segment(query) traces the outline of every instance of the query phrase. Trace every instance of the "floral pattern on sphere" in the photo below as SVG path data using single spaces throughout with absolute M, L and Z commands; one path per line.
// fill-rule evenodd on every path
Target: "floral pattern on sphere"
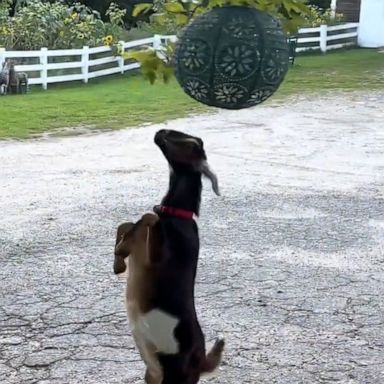
M 244 44 L 240 44 L 238 45 L 232 45 L 224 47 L 219 54 L 217 60 L 216 64 L 222 75 L 225 77 L 236 80 L 241 79 L 245 79 L 251 76 L 258 69 L 260 61 L 260 53 L 251 46 Z
M 193 73 L 198 73 L 202 72 L 207 69 L 210 63 L 210 49 L 208 45 L 204 40 L 196 39 L 188 39 L 186 43 L 183 48 L 181 59 L 181 63 L 188 72 Z
M 235 104 L 243 101 L 247 96 L 247 89 L 239 84 L 233 83 L 224 83 L 216 86 L 214 90 L 215 97 L 218 102 L 224 104 Z
M 209 93 L 209 89 L 208 85 L 197 79 L 191 79 L 186 82 L 185 87 L 186 90 L 188 94 L 194 98 L 199 101 L 203 101 L 207 100 Z
M 272 84 L 276 84 L 280 83 L 282 79 L 285 74 L 284 66 L 281 66 L 285 59 L 285 56 L 280 53 L 279 51 L 275 51 L 265 57 L 263 65 L 262 73 L 262 78 L 268 83 Z
M 253 19 L 245 19 L 241 17 L 234 17 L 229 22 L 223 29 L 226 33 L 233 37 L 241 39 L 244 38 L 256 38 L 259 36 L 258 29 L 257 25 L 255 24 Z
M 274 92 L 273 88 L 263 88 L 255 91 L 251 94 L 247 102 L 247 105 L 252 106 L 259 104 L 263 102 L 269 98 Z

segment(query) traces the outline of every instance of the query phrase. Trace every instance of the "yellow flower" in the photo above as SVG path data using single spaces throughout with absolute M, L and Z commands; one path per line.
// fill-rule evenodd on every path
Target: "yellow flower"
M 64 36 L 64 31 L 60 31 L 59 36 L 62 37 Z
M 103 38 L 103 40 L 104 44 L 107 45 L 112 45 L 113 41 L 113 36 L 111 35 L 109 35 Z
M 71 17 L 72 19 L 76 19 L 78 16 L 79 15 L 75 12 L 76 13 L 72 13 Z

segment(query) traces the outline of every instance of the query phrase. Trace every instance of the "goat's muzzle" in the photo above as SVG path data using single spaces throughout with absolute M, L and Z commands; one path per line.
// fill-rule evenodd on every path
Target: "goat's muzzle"
M 169 131 L 167 130 L 159 130 L 155 135 L 154 140 L 155 144 L 159 145 L 160 146 L 164 144 L 166 140 L 166 136 L 168 135 Z

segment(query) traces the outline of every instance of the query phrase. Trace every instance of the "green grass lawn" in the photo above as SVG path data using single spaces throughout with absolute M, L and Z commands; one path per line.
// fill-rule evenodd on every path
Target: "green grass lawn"
M 114 129 L 135 126 L 145 123 L 156 123 L 183 116 L 199 111 L 207 111 L 205 107 L 186 96 L 175 81 L 167 85 L 157 84 L 149 85 L 139 75 L 127 75 L 118 77 L 96 79 L 87 84 L 80 83 L 55 86 L 50 86 L 49 91 L 42 91 L 37 87 L 32 88 L 31 93 L 26 96 L 8 96 L 0 98 L 0 138 L 14 137 L 25 138 L 32 134 L 39 133 L 57 128 L 83 126 L 87 126 L 97 129 Z M 292 94 L 330 90 L 359 90 L 384 89 L 384 55 L 376 50 L 364 50 L 357 49 L 322 55 L 299 56 L 294 66 L 289 72 L 283 84 L 273 98 L 280 99 Z

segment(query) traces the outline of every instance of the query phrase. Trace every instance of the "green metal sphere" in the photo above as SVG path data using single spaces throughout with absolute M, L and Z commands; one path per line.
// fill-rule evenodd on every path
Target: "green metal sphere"
M 240 109 L 254 106 L 266 100 L 276 91 L 283 80 L 288 69 L 289 59 L 289 52 L 286 35 L 281 28 L 279 21 L 270 15 L 252 8 L 240 6 L 226 6 L 220 8 L 216 8 L 196 18 L 188 25 L 184 29 L 179 37 L 175 52 L 175 75 L 180 85 L 188 95 L 202 103 L 211 106 L 228 109 Z

